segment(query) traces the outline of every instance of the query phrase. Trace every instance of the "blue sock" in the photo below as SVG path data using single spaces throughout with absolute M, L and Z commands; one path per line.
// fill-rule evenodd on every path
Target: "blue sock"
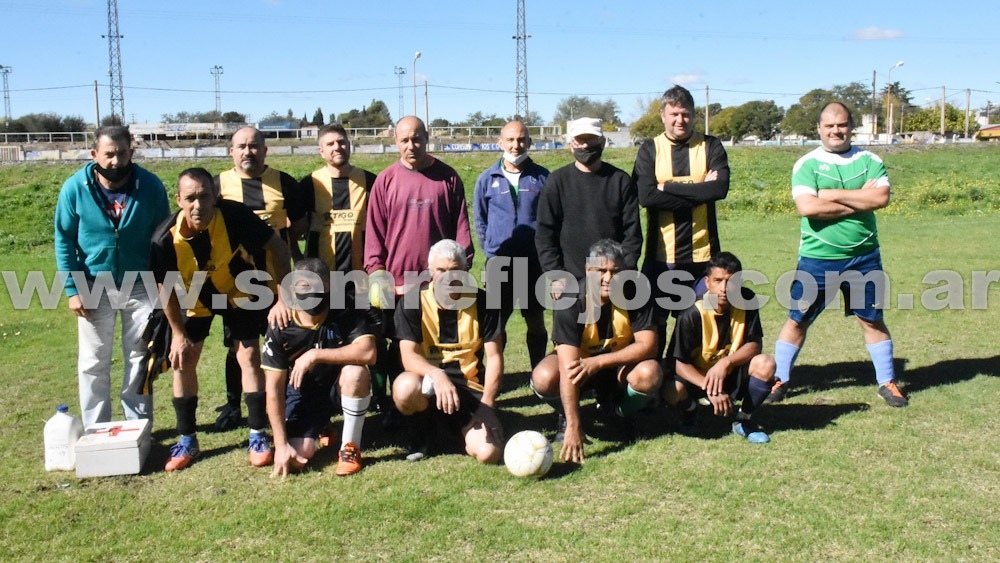
M 197 436 L 193 434 L 191 435 L 180 435 L 178 442 L 185 447 L 188 448 L 194 447 L 197 448 L 198 444 Z
M 894 380 L 893 346 L 892 339 L 865 345 L 872 359 L 874 366 L 878 385 L 882 385 Z
M 801 348 L 780 339 L 775 341 L 775 352 L 774 356 L 776 364 L 776 368 L 775 377 L 784 383 L 788 383 L 790 378 L 790 372 L 795 362 Z

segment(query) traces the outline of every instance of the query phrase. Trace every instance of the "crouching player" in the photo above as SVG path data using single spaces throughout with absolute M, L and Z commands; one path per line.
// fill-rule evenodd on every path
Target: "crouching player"
M 498 463 L 502 456 L 503 432 L 494 407 L 503 372 L 501 311 L 486 307 L 486 293 L 481 289 L 470 295 L 444 288 L 445 284 L 462 286 L 461 279 L 448 279 L 447 272 L 467 269 L 466 250 L 454 240 L 444 239 L 433 245 L 427 256 L 432 281 L 426 288 L 413 290 L 397 303 L 394 322 L 404 371 L 393 382 L 392 395 L 396 408 L 406 417 L 412 433 L 407 460 L 416 461 L 424 458 L 434 437 L 436 415 L 448 427 L 459 432 L 464 437 L 465 451 L 482 463 Z
M 682 415 L 681 432 L 687 434 L 696 433 L 695 417 L 698 398 L 707 398 L 716 416 L 735 416 L 733 432 L 753 443 L 767 443 L 770 437 L 751 420 L 751 414 L 769 394 L 775 371 L 773 356 L 761 353 L 763 335 L 757 307 L 740 308 L 754 299 L 754 292 L 748 288 L 729 288 L 730 280 L 743 269 L 740 261 L 731 253 L 721 252 L 710 259 L 706 280 L 707 292 L 704 299 L 682 312 L 677 322 L 666 360 L 674 362 L 676 372 L 673 385 L 664 385 L 663 396 L 667 404 L 677 407 Z M 730 302 L 728 295 L 736 295 L 737 290 L 742 300 L 739 306 Z M 737 410 L 736 401 L 743 401 Z
M 266 334 L 261 363 L 266 377 L 267 411 L 274 438 L 275 450 L 273 475 L 285 476 L 290 471 L 302 469 L 318 450 L 317 442 L 320 432 L 327 426 L 334 409 L 335 394 L 339 390 L 344 419 L 341 446 L 336 472 L 338 476 L 352 475 L 362 469 L 362 460 L 360 447 L 364 420 L 371 398 L 368 364 L 374 363 L 376 355 L 374 338 L 368 329 L 364 313 L 349 307 L 334 312 L 330 312 L 330 269 L 317 258 L 305 258 L 296 263 L 292 291 L 294 302 L 291 324 L 284 328 L 269 327 Z
M 552 336 L 557 352 L 546 357 L 533 371 L 531 385 L 539 397 L 553 405 L 559 414 L 559 429 L 555 441 L 562 441 L 561 460 L 579 463 L 584 461 L 583 437 L 579 409 L 581 391 L 609 389 L 613 415 L 620 416 L 629 427 L 633 415 L 654 401 L 661 385 L 662 370 L 655 359 L 657 336 L 654 324 L 652 304 L 649 300 L 633 310 L 624 310 L 610 300 L 610 283 L 625 262 L 622 244 L 609 239 L 602 239 L 590 247 L 581 295 L 589 294 L 587 285 L 599 280 L 600 309 L 594 311 L 596 318 L 587 318 L 587 299 L 580 297 L 574 307 L 554 311 Z

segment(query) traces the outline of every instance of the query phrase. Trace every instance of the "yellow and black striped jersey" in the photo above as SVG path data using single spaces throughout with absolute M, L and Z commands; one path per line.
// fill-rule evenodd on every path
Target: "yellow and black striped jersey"
M 486 292 L 480 289 L 473 304 L 461 310 L 451 310 L 440 307 L 433 293 L 433 283 L 424 288 L 412 290 L 419 293 L 419 300 L 403 298 L 398 301 L 394 321 L 397 339 L 418 343 L 424 358 L 430 363 L 444 369 L 451 378 L 465 380 L 470 389 L 481 392 L 484 381 L 484 343 L 496 340 L 502 333 L 500 310 L 486 307 Z M 418 302 L 419 307 L 407 307 L 408 302 Z
M 186 288 L 190 291 L 196 271 L 207 272 L 207 278 L 200 290 L 196 306 L 188 311 L 188 316 L 205 317 L 212 315 L 214 294 L 225 296 L 226 307 L 235 307 L 235 299 L 250 295 L 237 289 L 236 278 L 243 271 L 266 270 L 267 257 L 266 244 L 275 233 L 247 207 L 239 202 L 217 200 L 214 215 L 206 229 L 189 238 L 184 238 L 180 233 L 180 225 L 185 220 L 183 211 L 178 211 L 156 229 L 151 242 L 150 266 L 158 283 L 164 283 L 167 272 L 178 272 Z
M 703 374 L 721 359 L 731 354 L 748 342 L 762 343 L 763 335 L 758 309 L 744 310 L 731 306 L 721 313 L 705 307 L 703 301 L 699 300 L 696 304 L 681 313 L 675 325 L 675 330 L 668 352 L 668 356 L 694 366 Z M 748 288 L 742 288 L 742 298 L 746 301 L 754 301 L 755 293 Z
M 301 179 L 300 186 L 304 204 L 310 215 L 305 255 L 321 259 L 334 271 L 346 272 L 363 269 L 364 255 L 364 238 L 369 192 L 377 176 L 356 166 L 346 178 L 332 178 L 324 167 Z
M 287 228 L 289 222 L 294 222 L 306 216 L 306 211 L 299 186 L 292 176 L 268 166 L 262 175 L 256 178 L 244 178 L 238 175 L 235 169 L 224 171 L 215 178 L 221 199 L 240 202 L 252 210 L 284 239 L 283 231 Z
M 595 322 L 581 321 L 585 316 L 587 294 L 585 290 L 580 293 L 575 306 L 553 311 L 552 340 L 557 345 L 568 345 L 580 348 L 580 357 L 584 358 L 621 350 L 634 342 L 634 334 L 640 331 L 654 329 L 654 319 L 651 301 L 632 310 L 622 309 L 610 301 L 601 306 L 599 315 Z M 579 287 L 584 288 L 585 282 L 581 282 Z

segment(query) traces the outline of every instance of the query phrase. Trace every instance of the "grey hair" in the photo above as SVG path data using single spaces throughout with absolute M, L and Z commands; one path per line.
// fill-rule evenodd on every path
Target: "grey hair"
M 598 241 L 591 246 L 589 250 L 589 258 L 603 258 L 614 262 L 618 268 L 624 267 L 624 251 L 622 246 L 619 242 L 606 238 Z
M 674 85 L 673 87 L 665 91 L 661 98 L 661 103 L 660 105 L 661 111 L 665 108 L 667 104 L 683 107 L 693 112 L 695 109 L 695 103 L 692 95 L 689 90 L 679 85 Z
M 453 239 L 442 239 L 430 247 L 428 254 L 428 267 L 433 262 L 435 258 L 442 258 L 448 260 L 457 262 L 462 270 L 467 269 L 468 266 L 465 249 Z

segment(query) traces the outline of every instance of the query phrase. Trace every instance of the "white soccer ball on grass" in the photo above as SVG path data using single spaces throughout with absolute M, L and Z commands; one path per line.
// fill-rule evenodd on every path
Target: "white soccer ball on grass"
M 536 431 L 526 430 L 514 434 L 508 441 L 504 450 L 504 463 L 511 474 L 518 477 L 540 477 L 546 474 L 552 466 L 553 460 L 553 449 L 548 440 L 540 433 Z

